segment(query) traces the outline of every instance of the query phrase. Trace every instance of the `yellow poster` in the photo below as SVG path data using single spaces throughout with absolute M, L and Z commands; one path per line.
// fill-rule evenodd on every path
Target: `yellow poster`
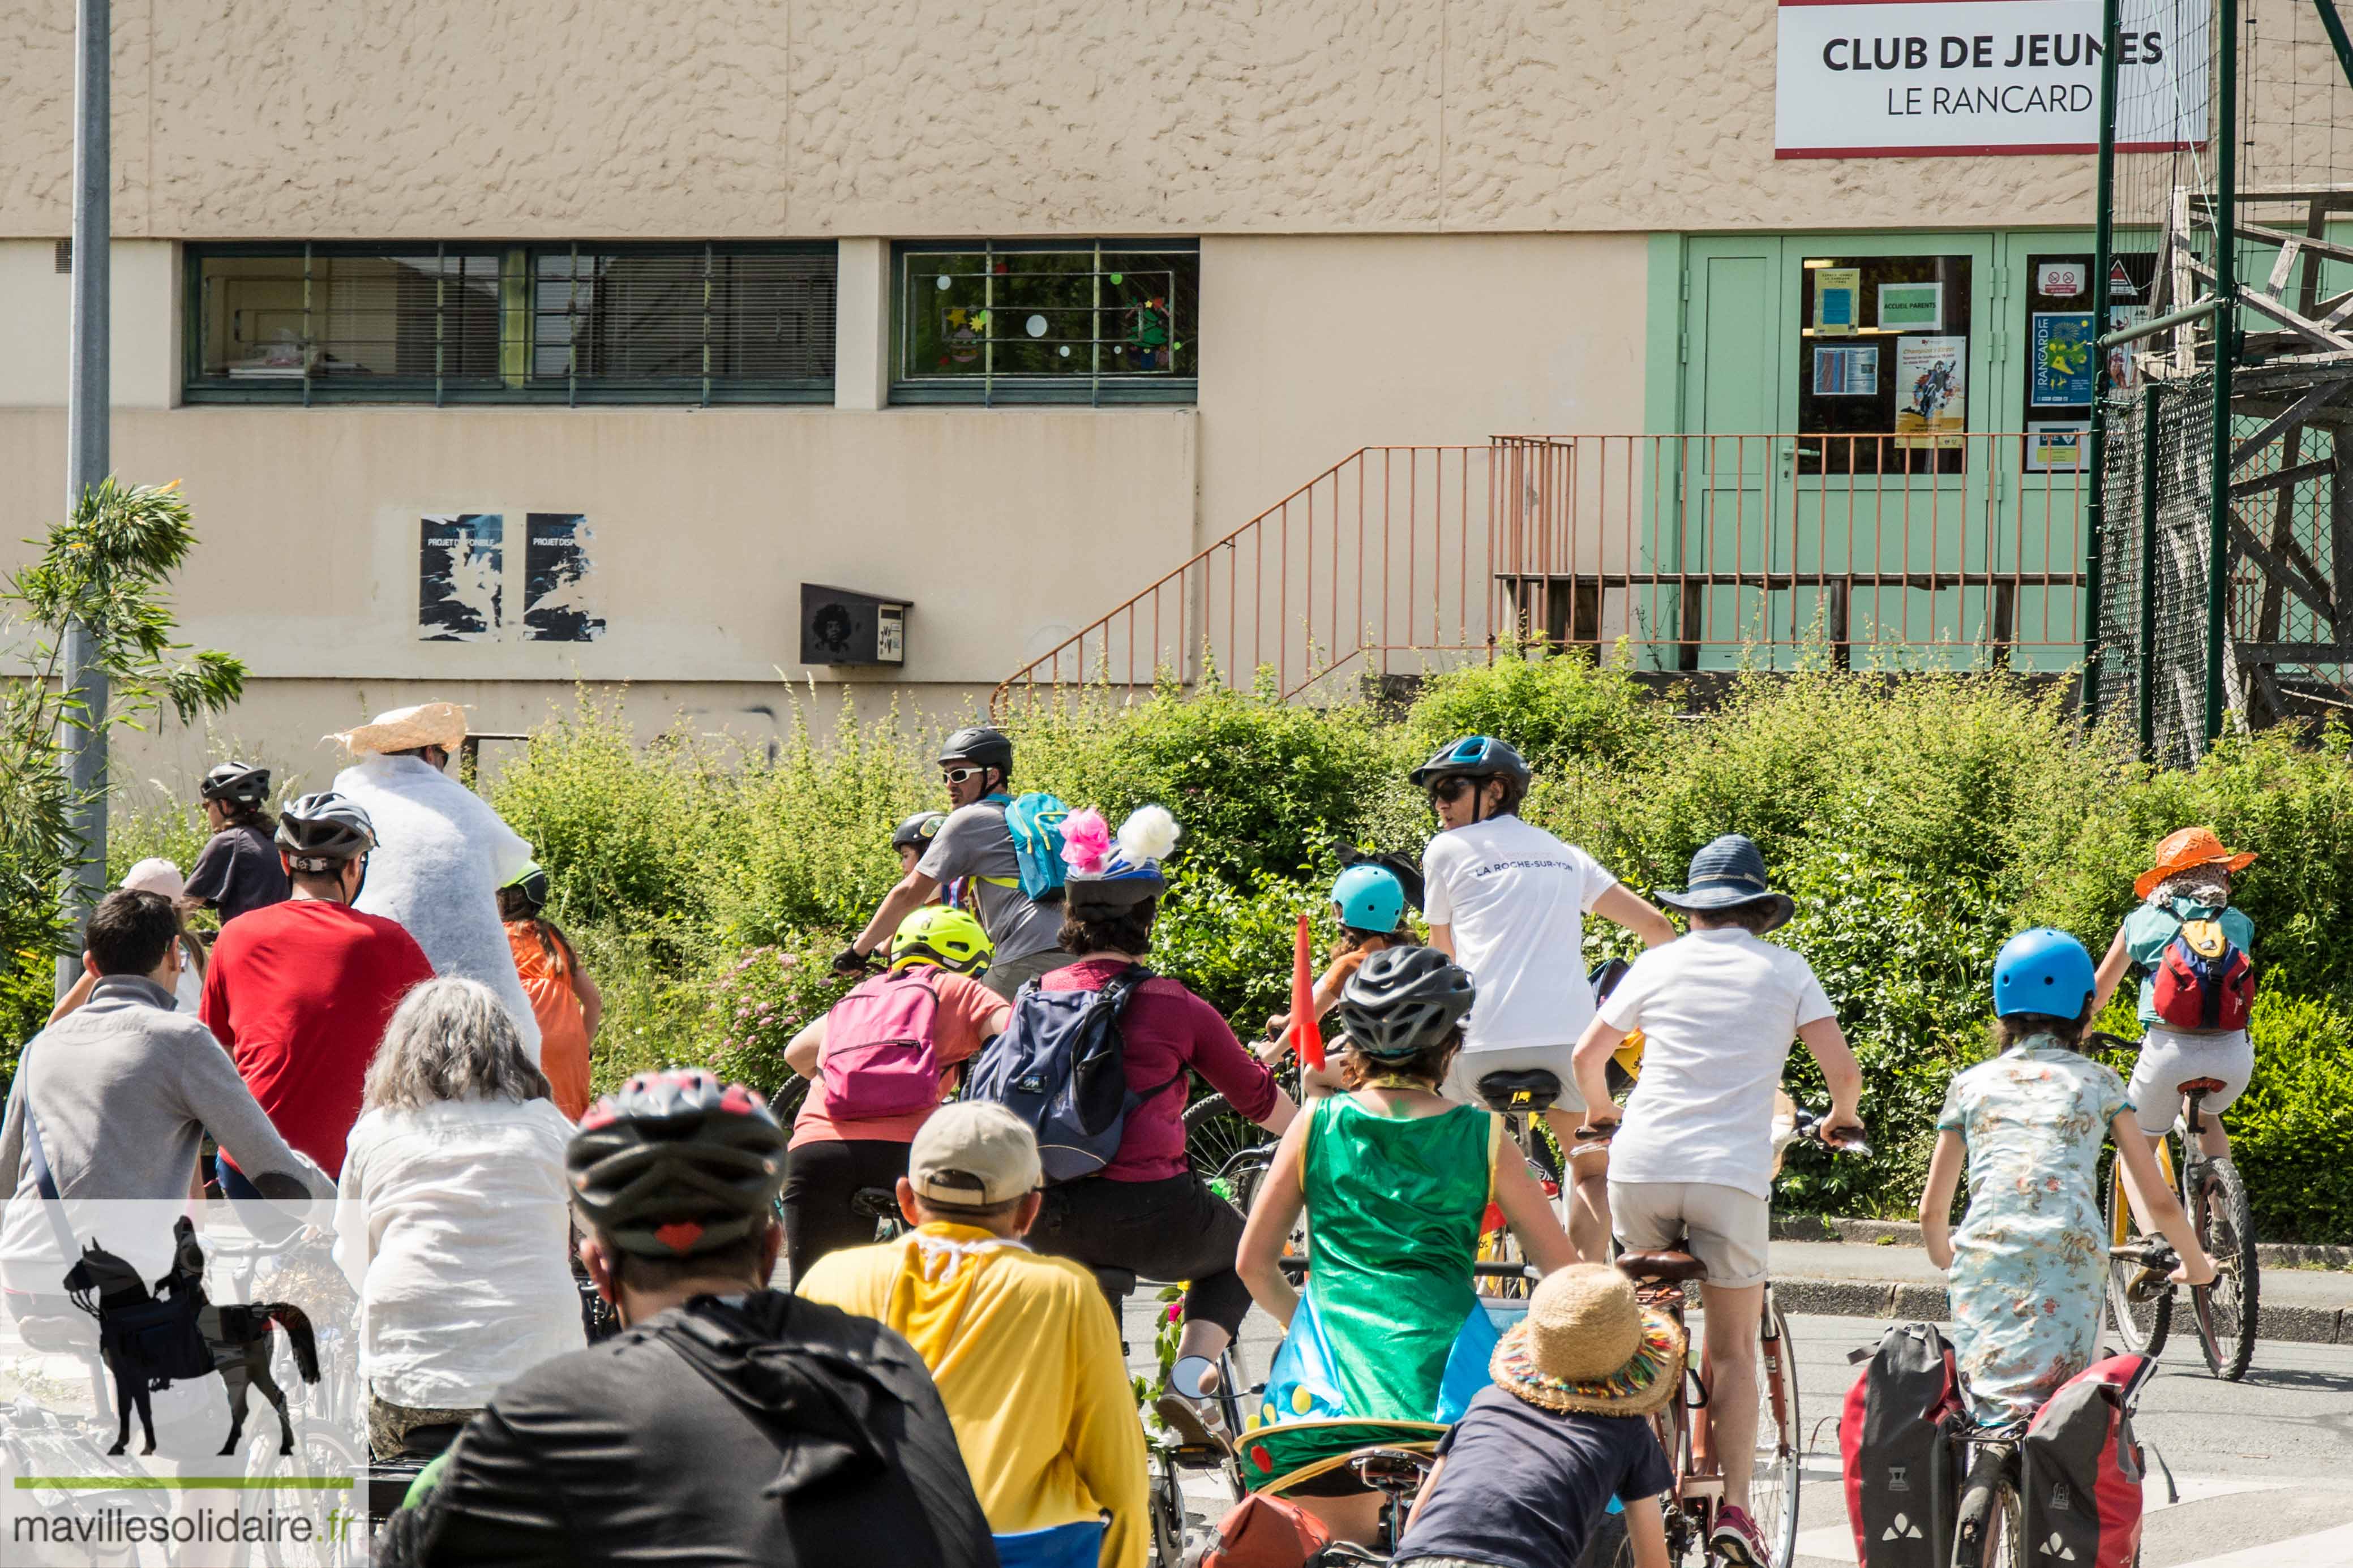
M 1851 336 L 1857 332 L 1862 271 L 1860 268 L 1827 268 L 1814 269 L 1814 331 L 1820 336 Z
M 1912 336 L 1898 337 L 1895 355 L 1894 385 L 1898 402 L 1895 427 L 1898 448 L 1960 449 L 1966 423 L 1967 337 L 1959 335 Z

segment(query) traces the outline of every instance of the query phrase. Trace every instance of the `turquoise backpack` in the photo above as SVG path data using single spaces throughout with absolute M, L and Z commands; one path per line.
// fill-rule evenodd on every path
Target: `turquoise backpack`
M 1018 886 L 1031 901 L 1052 901 L 1060 896 L 1066 877 L 1061 827 L 1071 810 L 1059 797 L 1045 792 L 1029 792 L 1005 804 L 1006 822 L 1014 844 L 1018 868 Z M 1001 886 L 1017 886 L 1015 878 L 983 878 L 987 881 Z

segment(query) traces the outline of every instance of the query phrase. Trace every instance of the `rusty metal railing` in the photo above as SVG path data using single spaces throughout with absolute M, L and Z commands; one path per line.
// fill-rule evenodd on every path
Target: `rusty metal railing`
M 1365 678 L 1419 674 L 1493 655 L 1500 646 L 1624 646 L 1636 665 L 1662 669 L 1789 666 L 1814 655 L 1834 663 L 2068 666 L 2080 655 L 2088 475 L 2063 433 L 1883 435 L 1504 436 L 1473 445 L 1362 447 L 1013 675 L 994 694 L 997 709 L 1092 687 L 1134 691 L 1161 681 L 1250 684 L 1282 698 L 1334 696 Z

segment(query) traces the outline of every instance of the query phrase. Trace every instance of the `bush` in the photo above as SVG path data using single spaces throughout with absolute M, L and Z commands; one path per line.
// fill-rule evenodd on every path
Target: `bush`
M 1603 665 L 1581 651 L 1535 659 L 1514 648 L 1491 663 L 1466 667 L 1434 677 L 1407 715 L 1404 738 L 1414 764 L 1425 760 L 1449 742 L 1474 733 L 1505 739 L 1518 749 L 1539 776 L 1554 777 L 1588 768 L 1639 768 L 1655 751 L 1670 718 L 1620 664 Z
M 2327 1001 L 2268 993 L 2258 995 L 2251 1021 L 2257 1066 L 2252 1085 L 2225 1116 L 2235 1157 L 2244 1174 L 2253 1207 L 2256 1233 L 2263 1240 L 2343 1243 L 2353 1231 L 2353 1013 Z

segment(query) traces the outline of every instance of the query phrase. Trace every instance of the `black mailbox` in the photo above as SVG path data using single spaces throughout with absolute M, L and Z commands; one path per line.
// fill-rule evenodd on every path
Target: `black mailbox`
M 906 599 L 805 583 L 801 586 L 800 661 L 807 665 L 899 667 L 904 664 Z

